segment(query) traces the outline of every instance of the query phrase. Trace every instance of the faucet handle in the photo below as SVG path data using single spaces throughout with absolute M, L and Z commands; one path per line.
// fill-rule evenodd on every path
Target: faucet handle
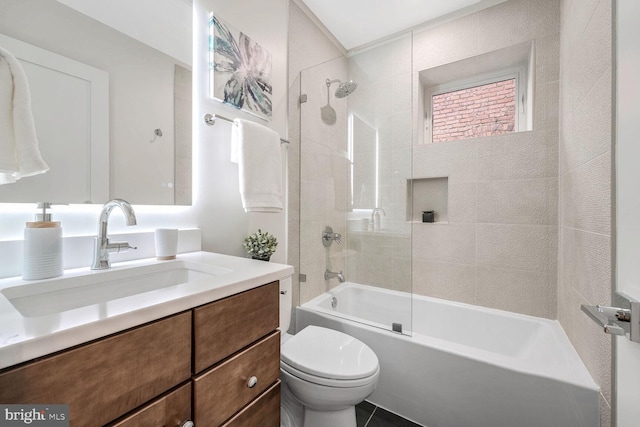
M 130 249 L 138 250 L 137 249 L 137 247 L 135 247 L 131 246 L 128 242 L 108 242 L 106 248 L 109 252 L 115 252 L 117 253 L 126 252 Z
M 342 243 L 342 235 L 339 233 L 335 233 L 333 238 L 338 245 L 341 245 Z

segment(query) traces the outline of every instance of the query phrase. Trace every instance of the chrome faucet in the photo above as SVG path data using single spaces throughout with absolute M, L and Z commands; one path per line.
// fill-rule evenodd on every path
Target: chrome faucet
M 375 223 L 374 222 L 374 217 L 376 212 L 381 212 L 383 216 L 386 216 L 386 213 L 384 209 L 379 207 L 375 207 L 377 208 L 372 209 L 371 218 L 371 224 Z
M 119 207 L 125 215 L 126 225 L 131 226 L 137 224 L 136 216 L 132 207 L 128 202 L 120 199 L 113 199 L 105 204 L 102 209 L 99 220 L 97 237 L 94 240 L 94 254 L 91 269 L 96 270 L 106 269 L 110 268 L 110 263 L 109 254 L 112 252 L 125 252 L 129 249 L 137 249 L 137 247 L 133 247 L 127 242 L 110 242 L 107 234 L 108 220 L 111 212 L 115 207 Z
M 324 278 L 325 280 L 329 280 L 333 278 L 338 278 L 339 282 L 345 282 L 345 278 L 342 272 L 343 271 L 338 272 L 338 273 L 330 271 L 331 270 L 326 269 L 324 274 Z

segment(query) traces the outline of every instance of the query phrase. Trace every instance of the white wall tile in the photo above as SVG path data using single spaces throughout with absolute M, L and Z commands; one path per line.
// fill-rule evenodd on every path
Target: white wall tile
M 413 44 L 413 70 L 423 70 L 473 56 L 478 54 L 478 46 L 477 42 L 478 32 L 478 14 L 473 14 L 438 26 L 414 33 Z
M 548 299 L 552 288 L 556 286 L 555 274 L 530 271 L 484 267 L 478 266 L 477 271 L 476 302 L 480 305 L 540 317 L 553 318 Z
M 527 179 L 496 181 L 478 181 L 477 210 L 477 219 L 479 223 L 539 224 L 544 225 L 555 225 L 557 221 L 557 178 L 547 178 L 543 179 Z
M 413 228 L 413 257 L 430 261 L 455 263 L 473 265 L 476 260 L 476 224 L 445 224 L 425 223 L 423 224 L 416 224 Z
M 475 181 L 477 173 L 477 140 L 465 140 L 461 141 L 417 145 L 413 147 L 413 174 L 414 178 L 448 177 L 450 182 L 462 182 Z
M 555 226 L 534 225 L 488 224 L 477 224 L 477 265 L 481 266 L 525 270 L 543 272 L 554 272 L 556 263 L 557 230 Z
M 558 133 L 554 130 L 546 131 L 521 132 L 486 138 L 478 138 L 478 180 L 494 180 L 551 177 L 557 176 Z
M 413 291 L 415 294 L 428 296 L 472 304 L 476 303 L 475 293 L 476 279 L 476 267 L 471 265 L 427 261 L 416 257 L 413 262 Z

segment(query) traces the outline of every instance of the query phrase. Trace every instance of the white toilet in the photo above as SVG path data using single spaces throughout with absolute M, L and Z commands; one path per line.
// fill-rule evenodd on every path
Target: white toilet
M 282 401 L 281 410 L 282 416 L 281 427 L 326 427 L 331 426 L 356 427 L 355 405 L 367 398 L 375 389 L 379 375 L 379 363 L 376 355 L 367 345 L 345 333 L 317 326 L 308 326 L 294 336 L 286 333 L 289 328 L 292 308 L 291 289 L 291 278 L 280 281 L 280 329 L 282 334 L 281 345 L 281 359 Z

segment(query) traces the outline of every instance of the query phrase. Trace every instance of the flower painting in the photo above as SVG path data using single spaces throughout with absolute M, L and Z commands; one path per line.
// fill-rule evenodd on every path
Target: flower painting
M 270 53 L 243 33 L 230 26 L 211 13 L 209 24 L 210 32 L 209 38 L 211 93 L 212 97 L 232 106 L 258 115 L 264 118 L 270 118 L 272 114 L 272 92 L 271 77 L 272 59 Z

